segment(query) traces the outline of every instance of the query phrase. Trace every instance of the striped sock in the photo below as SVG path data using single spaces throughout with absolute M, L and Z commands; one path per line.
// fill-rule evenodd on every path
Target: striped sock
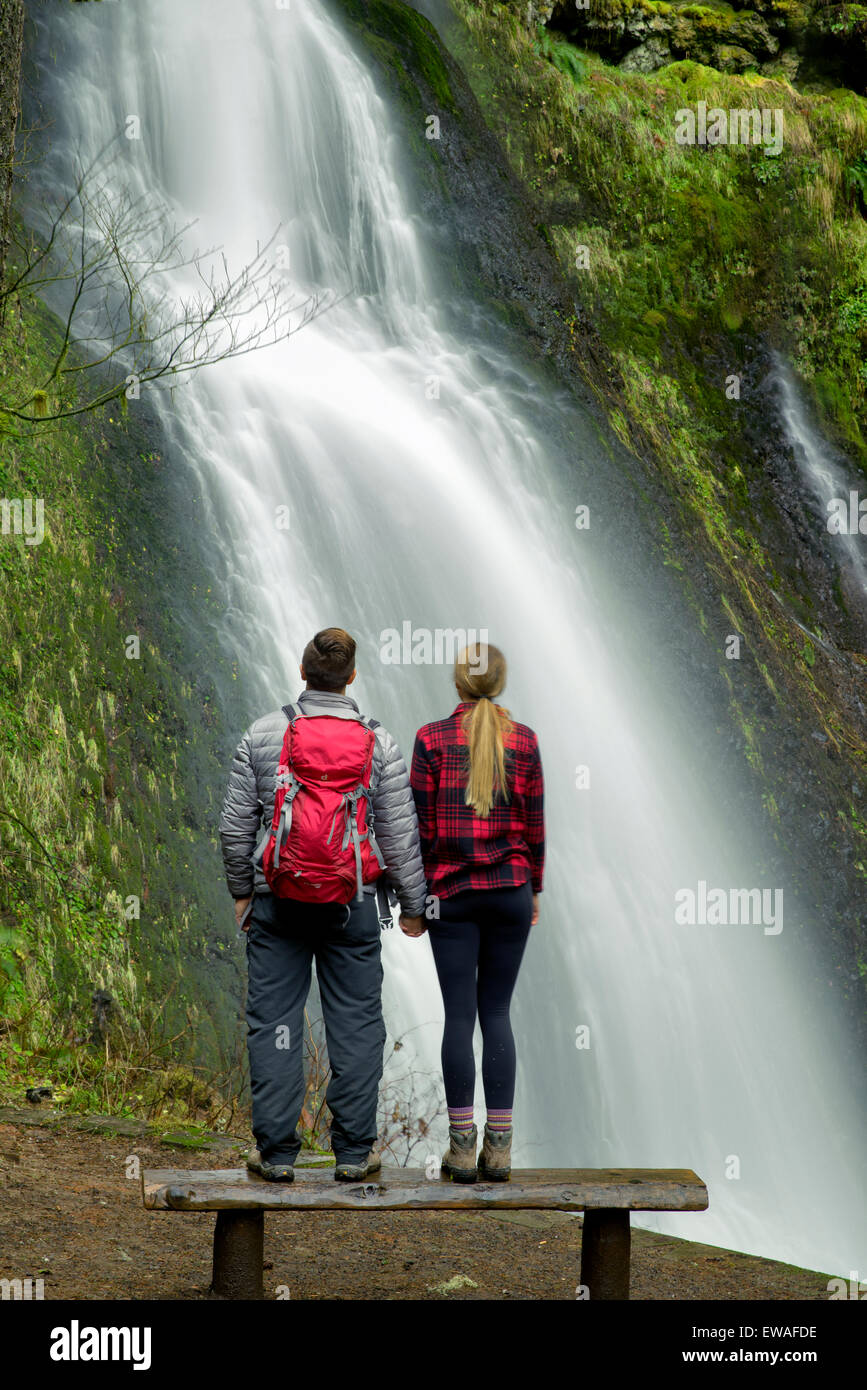
M 512 1109 L 504 1109 L 494 1110 L 488 1109 L 487 1114 L 487 1124 L 489 1129 L 495 1133 L 500 1133 L 508 1131 L 512 1126 Z
M 453 1129 L 464 1134 L 470 1134 L 473 1128 L 474 1120 L 474 1106 L 469 1107 L 457 1108 L 448 1107 L 449 1126 Z

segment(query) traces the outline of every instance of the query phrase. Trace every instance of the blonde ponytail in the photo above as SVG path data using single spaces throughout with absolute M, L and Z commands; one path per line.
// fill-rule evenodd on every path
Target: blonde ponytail
M 495 646 L 477 645 L 460 653 L 455 668 L 455 682 L 462 699 L 474 702 L 462 719 L 462 728 L 466 739 L 468 762 L 465 802 L 482 819 L 487 819 L 498 794 L 509 801 L 505 757 L 505 741 L 512 727 L 508 710 L 494 703 L 494 697 L 502 691 L 506 678 L 506 663 L 503 654 Z

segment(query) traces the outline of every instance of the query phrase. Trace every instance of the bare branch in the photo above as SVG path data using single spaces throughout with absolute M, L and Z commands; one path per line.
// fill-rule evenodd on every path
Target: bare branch
M 171 388 L 194 370 L 271 346 L 292 336 L 345 297 L 329 293 L 308 295 L 291 290 L 271 255 L 281 223 L 248 263 L 232 274 L 224 251 L 218 247 L 186 254 L 184 248 L 194 222 L 173 226 L 168 208 L 150 195 L 112 192 L 106 175 L 121 155 L 105 158 L 120 137 L 114 136 L 76 175 L 73 191 L 54 214 L 47 213 L 43 247 L 26 254 L 26 264 L 0 293 L 0 302 L 11 296 L 39 296 L 62 306 L 62 338 L 44 379 L 34 385 L 23 400 L 0 402 L 6 432 L 31 436 L 126 396 L 130 377 L 140 386 L 168 379 Z

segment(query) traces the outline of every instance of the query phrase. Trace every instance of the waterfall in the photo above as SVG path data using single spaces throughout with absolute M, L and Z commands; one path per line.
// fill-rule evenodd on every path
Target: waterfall
M 160 192 L 183 224 L 197 218 L 188 246 L 221 245 L 236 268 L 282 223 L 294 288 L 332 293 L 333 306 L 281 345 L 207 369 L 176 395 L 154 391 L 171 446 L 171 465 L 190 477 L 189 539 L 210 553 L 226 612 L 214 635 L 214 673 L 237 661 L 257 699 L 250 720 L 297 694 L 299 652 L 317 628 L 339 623 L 358 638 L 360 673 L 352 694 L 397 736 L 408 758 L 417 726 L 448 713 L 457 703 L 448 666 L 381 662 L 381 634 L 387 629 L 485 629 L 511 662 L 506 704 L 538 732 L 546 773 L 549 863 L 539 925 L 533 930 L 512 1011 L 519 1052 L 515 1165 L 693 1167 L 710 1186 L 708 1213 L 635 1217 L 637 1225 L 837 1273 L 867 1266 L 856 1223 L 864 1133 L 844 1079 L 848 1037 L 807 974 L 801 943 L 811 924 L 792 906 L 780 933 L 759 924 L 680 925 L 675 894 L 703 883 L 728 890 L 780 888 L 762 878 L 760 845 L 745 849 L 721 809 L 737 769 L 721 766 L 710 785 L 695 778 L 699 757 L 686 718 L 658 698 L 614 602 L 616 554 L 574 523 L 585 480 L 612 477 L 614 466 L 594 421 L 553 394 L 478 314 L 477 329 L 455 334 L 447 284 L 401 170 L 406 137 L 333 11 L 314 0 L 293 0 L 290 10 L 238 0 L 139 0 L 128 4 L 36 8 L 39 94 L 54 118 L 50 149 L 33 182 L 66 189 L 73 150 L 94 152 L 135 113 L 142 138 L 125 141 L 114 177 L 133 193 Z M 428 940 L 410 941 L 396 930 L 383 933 L 386 1024 L 422 1071 L 437 1073 L 442 1011 Z M 569 452 L 543 424 L 571 409 Z M 194 283 L 179 270 L 169 289 L 179 300 Z M 654 596 L 634 592 L 635 621 Z M 289 531 L 274 524 L 278 508 L 289 506 Z M 587 765 L 591 784 L 582 788 L 576 768 Z
M 854 512 L 850 500 L 850 493 L 856 491 L 848 479 L 852 470 L 822 436 L 810 417 L 791 369 L 780 354 L 774 354 L 769 384 L 776 398 L 784 437 L 792 449 L 808 494 L 818 507 L 817 526 L 831 533 L 847 584 L 861 601 L 867 598 L 867 513 L 862 514 L 857 508 L 862 494 L 857 495 Z M 830 531 L 829 523 L 834 516 L 839 526 L 841 518 L 832 508 L 836 502 L 846 519 L 837 531 Z

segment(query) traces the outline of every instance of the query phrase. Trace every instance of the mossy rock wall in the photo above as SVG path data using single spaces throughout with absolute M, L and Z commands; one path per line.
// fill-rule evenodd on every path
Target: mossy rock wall
M 31 546 L 21 534 L 0 536 L 0 786 L 0 966 L 6 965 L 6 1014 L 26 1018 L 33 1044 L 65 1044 L 89 1036 L 95 990 L 111 995 L 111 1011 L 134 1034 L 144 1020 L 167 1037 L 180 1033 L 174 1054 L 217 1065 L 238 1052 L 243 972 L 217 845 L 217 818 L 232 749 L 242 722 L 239 681 L 214 667 L 214 631 L 221 607 L 190 522 L 197 501 L 169 468 L 164 441 L 145 396 L 125 411 L 116 403 L 29 438 L 17 436 L 11 421 L 0 438 L 0 497 L 43 499 L 46 537 Z M 10 315 L 0 349 L 0 391 L 4 400 L 24 399 L 35 381 L 43 380 L 60 340 L 60 321 L 33 302 Z
M 543 24 L 614 63 L 623 63 L 628 70 L 652 72 L 672 61 L 689 59 L 727 71 L 754 70 L 785 75 L 790 80 L 817 81 L 847 85 L 862 93 L 867 89 L 867 6 L 841 4 L 805 3 L 801 0 L 760 0 L 754 5 L 671 3 L 667 0 L 594 0 L 580 8 L 573 0 L 559 0 L 541 9 L 522 0 L 506 0 L 506 6 L 527 30 Z

